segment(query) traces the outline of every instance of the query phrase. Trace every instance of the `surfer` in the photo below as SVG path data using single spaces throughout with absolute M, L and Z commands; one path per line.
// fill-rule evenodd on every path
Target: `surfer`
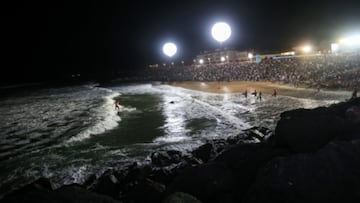
M 114 105 L 115 103 L 115 110 L 118 110 L 119 112 L 120 108 L 119 103 L 118 101 L 115 101 Z
M 257 94 L 256 88 L 251 94 L 255 96 L 256 98 Z

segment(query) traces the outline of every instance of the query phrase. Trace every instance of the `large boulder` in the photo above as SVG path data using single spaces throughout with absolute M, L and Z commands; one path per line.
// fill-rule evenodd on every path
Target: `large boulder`
M 337 136 L 341 135 L 344 128 L 345 122 L 342 118 L 333 114 L 326 112 L 321 109 L 311 110 L 300 109 L 290 112 L 286 112 L 286 114 L 282 114 L 276 128 L 275 133 L 276 144 L 279 146 L 287 147 L 295 152 L 311 152 L 315 151 L 319 149 L 328 143 L 332 140 Z
M 257 178 L 250 191 L 246 202 L 256 203 L 257 202 L 290 202 L 294 203 L 307 202 L 360 202 L 360 140 L 351 142 L 337 141 L 329 144 L 317 152 L 313 153 L 299 153 L 287 157 L 277 158 L 268 163 L 268 165 L 261 170 Z
M 118 202 L 110 197 L 94 193 L 87 190 L 78 185 L 74 184 L 69 186 L 64 186 L 59 189 L 53 191 L 48 189 L 40 188 L 35 187 L 30 190 L 24 190 L 18 191 L 5 197 L 1 202 L 11 203 L 26 202 L 51 203 L 86 203 L 90 202 L 109 203 L 114 203 Z M 27 187 L 32 187 L 33 183 Z
M 194 157 L 199 159 L 203 162 L 205 162 L 205 163 L 214 158 L 225 149 L 225 148 L 228 144 L 225 140 L 219 139 L 217 140 L 211 140 L 206 143 L 207 144 L 202 145 L 193 151 L 192 154 Z
M 164 197 L 166 186 L 160 183 L 154 181 L 150 179 L 146 178 L 147 179 L 140 180 L 136 182 L 129 187 L 128 187 L 126 192 L 121 200 L 125 202 L 161 202 L 161 200 L 165 198 Z
M 231 189 L 232 185 L 231 183 L 233 175 L 232 171 L 227 168 L 224 164 L 212 163 L 209 163 L 186 169 L 180 174 L 174 180 L 167 190 L 167 194 L 171 194 L 175 192 L 182 192 L 187 193 L 195 197 L 203 202 L 209 202 L 207 203 L 216 202 L 221 202 L 222 196 L 227 194 Z
M 287 153 L 281 149 L 276 149 L 264 144 L 239 144 L 223 152 L 211 162 L 191 168 L 185 170 L 176 177 L 173 183 L 168 187 L 168 193 L 177 192 L 184 192 L 192 195 L 204 202 L 209 202 L 240 201 L 246 193 L 251 184 L 255 179 L 258 170 L 274 157 Z
M 200 201 L 194 197 L 186 193 L 179 192 L 175 192 L 167 197 L 163 202 L 164 203 L 201 203 L 201 201 Z
M 325 107 L 321 107 L 314 109 L 298 109 L 282 113 L 275 129 L 275 137 L 274 139 L 277 146 L 286 147 L 295 152 L 315 152 L 327 144 L 334 139 L 343 140 L 348 140 L 359 139 L 360 137 L 357 132 L 360 130 L 360 99 L 353 99 L 353 100 L 333 105 L 327 108 Z
M 182 161 L 183 156 L 184 156 L 182 152 L 174 150 L 162 150 L 154 152 L 153 152 L 150 157 L 152 162 L 155 166 L 161 167 L 168 166 L 172 164 L 176 164 Z

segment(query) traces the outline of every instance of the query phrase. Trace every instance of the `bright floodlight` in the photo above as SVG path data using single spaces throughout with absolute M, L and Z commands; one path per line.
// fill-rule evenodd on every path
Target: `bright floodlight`
M 338 52 L 339 48 L 339 44 L 335 43 L 332 43 L 331 45 L 331 49 L 332 53 L 334 53 Z
M 177 48 L 175 44 L 170 42 L 166 43 L 163 46 L 163 53 L 168 56 L 171 57 L 175 55 L 177 51 Z
M 222 56 L 221 59 L 222 63 L 223 62 L 225 61 L 225 57 Z
M 253 54 L 252 53 L 248 53 L 248 58 L 251 59 L 253 58 Z
M 227 23 L 221 22 L 214 24 L 211 30 L 212 37 L 216 40 L 221 43 L 227 40 L 231 35 L 231 30 L 230 26 Z
M 203 64 L 204 62 L 203 58 L 202 60 L 201 58 L 199 61 L 200 64 Z
M 305 53 L 309 53 L 312 49 L 313 48 L 309 45 L 305 45 L 303 48 L 303 50 Z
M 355 46 L 353 45 L 357 46 L 360 45 L 360 35 L 356 35 L 352 36 L 349 37 L 345 38 L 344 38 L 340 40 L 340 43 L 347 46 Z

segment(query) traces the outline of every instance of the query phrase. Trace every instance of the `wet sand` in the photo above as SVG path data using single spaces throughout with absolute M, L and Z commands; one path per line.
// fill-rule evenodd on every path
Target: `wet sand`
M 321 90 L 302 87 L 296 87 L 288 85 L 278 83 L 266 82 L 261 82 L 239 81 L 233 81 L 231 82 L 176 82 L 166 83 L 166 84 L 178 87 L 195 90 L 213 93 L 241 93 L 247 90 L 249 94 L 255 90 L 264 94 L 269 94 L 269 95 L 273 94 L 274 90 L 276 89 L 278 95 L 290 96 L 295 97 L 305 98 L 312 97 L 318 94 L 330 94 L 351 95 L 351 92 L 347 91 Z

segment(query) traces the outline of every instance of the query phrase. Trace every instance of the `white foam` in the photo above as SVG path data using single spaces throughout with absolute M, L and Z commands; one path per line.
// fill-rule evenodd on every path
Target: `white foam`
M 252 127 L 244 122 L 244 121 L 237 117 L 232 115 L 226 111 L 216 106 L 211 104 L 208 102 L 206 102 L 206 99 L 198 99 L 192 96 L 191 95 L 191 94 L 195 95 L 204 96 L 215 95 L 224 98 L 224 95 L 220 94 L 210 93 L 201 92 L 197 91 L 184 89 L 185 88 L 171 87 L 173 88 L 173 92 L 179 94 L 184 97 L 184 96 L 202 105 L 208 109 L 208 110 L 213 111 L 219 114 L 224 118 L 234 125 L 240 130 L 241 130 Z M 186 92 L 189 94 L 184 94 L 181 92 Z M 219 101 L 219 102 L 224 103 L 224 99 L 223 101 Z M 229 97 L 228 93 L 227 95 L 226 93 L 226 97 Z M 244 106 L 242 106 L 242 108 L 247 108 Z
M 118 122 L 122 119 L 119 117 L 114 109 L 114 104 L 113 106 L 114 101 L 113 98 L 120 95 L 119 93 L 114 93 L 110 95 L 105 97 L 105 102 L 100 108 L 96 110 L 98 120 L 96 124 L 81 132 L 77 135 L 72 137 L 68 140 L 67 139 L 66 143 L 70 143 L 84 140 L 90 138 L 91 135 L 95 135 L 104 133 L 105 131 L 113 129 L 118 126 Z
M 163 137 L 159 137 L 154 140 L 154 142 L 159 142 L 170 143 L 174 143 L 183 141 L 187 140 L 191 140 L 191 137 L 183 136 L 161 136 Z

